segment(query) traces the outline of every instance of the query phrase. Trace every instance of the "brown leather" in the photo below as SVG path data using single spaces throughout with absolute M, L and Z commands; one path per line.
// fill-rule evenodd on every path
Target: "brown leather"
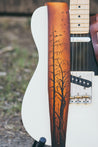
M 49 2 L 45 4 L 48 6 L 48 43 L 49 41 L 48 48 L 48 88 L 49 100 L 49 104 L 51 128 L 52 147 L 65 147 L 65 145 L 67 125 L 68 112 L 70 93 L 70 34 L 69 15 L 69 9 L 67 3 L 59 2 Z
M 98 63 L 98 14 L 97 14 L 93 16 L 91 16 L 90 21 L 90 31 L 93 45 L 94 50 L 97 63 Z

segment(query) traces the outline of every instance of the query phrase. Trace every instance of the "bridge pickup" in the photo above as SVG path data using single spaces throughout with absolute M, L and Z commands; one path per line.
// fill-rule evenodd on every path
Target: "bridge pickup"
M 92 82 L 88 80 L 80 78 L 81 77 L 78 77 L 71 75 L 71 83 L 72 83 L 82 86 L 86 88 L 88 88 L 92 86 Z
M 90 104 L 92 101 L 92 82 L 94 74 L 94 72 L 71 72 L 71 90 L 70 99 L 70 103 L 81 104 L 81 103 L 86 104 Z

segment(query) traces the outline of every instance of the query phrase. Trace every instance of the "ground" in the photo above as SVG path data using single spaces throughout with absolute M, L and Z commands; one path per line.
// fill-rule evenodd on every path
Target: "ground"
M 38 58 L 38 54 L 36 48 L 36 47 L 32 38 L 30 27 L 30 18 L 18 17 L 0 17 L 0 51 L 3 51 L 6 46 L 7 49 L 10 45 L 12 49 L 12 51 L 8 51 L 0 53 L 0 147 L 31 147 L 33 142 L 33 140 L 24 129 L 21 118 L 21 107 L 24 94 L 27 86 L 32 76 L 37 65 Z

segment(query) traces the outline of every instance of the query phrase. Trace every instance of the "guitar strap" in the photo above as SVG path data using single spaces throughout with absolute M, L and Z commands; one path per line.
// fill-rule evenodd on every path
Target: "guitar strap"
M 98 63 L 98 14 L 97 14 L 93 16 L 91 16 L 90 21 L 90 30 L 92 41 L 93 46 L 94 50 L 97 63 Z
M 52 147 L 65 147 L 66 130 L 67 126 L 67 119 L 69 102 L 70 94 L 70 34 L 69 15 L 69 11 L 67 3 L 59 2 L 60 3 L 55 2 L 53 3 L 49 2 L 46 4 L 48 7 L 48 82 L 49 102 L 50 113 L 51 127 L 51 133 L 52 143 Z

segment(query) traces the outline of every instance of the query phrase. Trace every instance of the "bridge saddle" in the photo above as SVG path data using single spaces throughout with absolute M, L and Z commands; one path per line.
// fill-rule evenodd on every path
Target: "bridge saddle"
M 90 104 L 92 101 L 92 83 L 94 75 L 94 72 L 71 72 L 71 89 L 70 100 L 70 104 L 75 104 L 73 103 L 78 104 Z M 89 87 L 88 85 L 87 83 L 89 83 Z

